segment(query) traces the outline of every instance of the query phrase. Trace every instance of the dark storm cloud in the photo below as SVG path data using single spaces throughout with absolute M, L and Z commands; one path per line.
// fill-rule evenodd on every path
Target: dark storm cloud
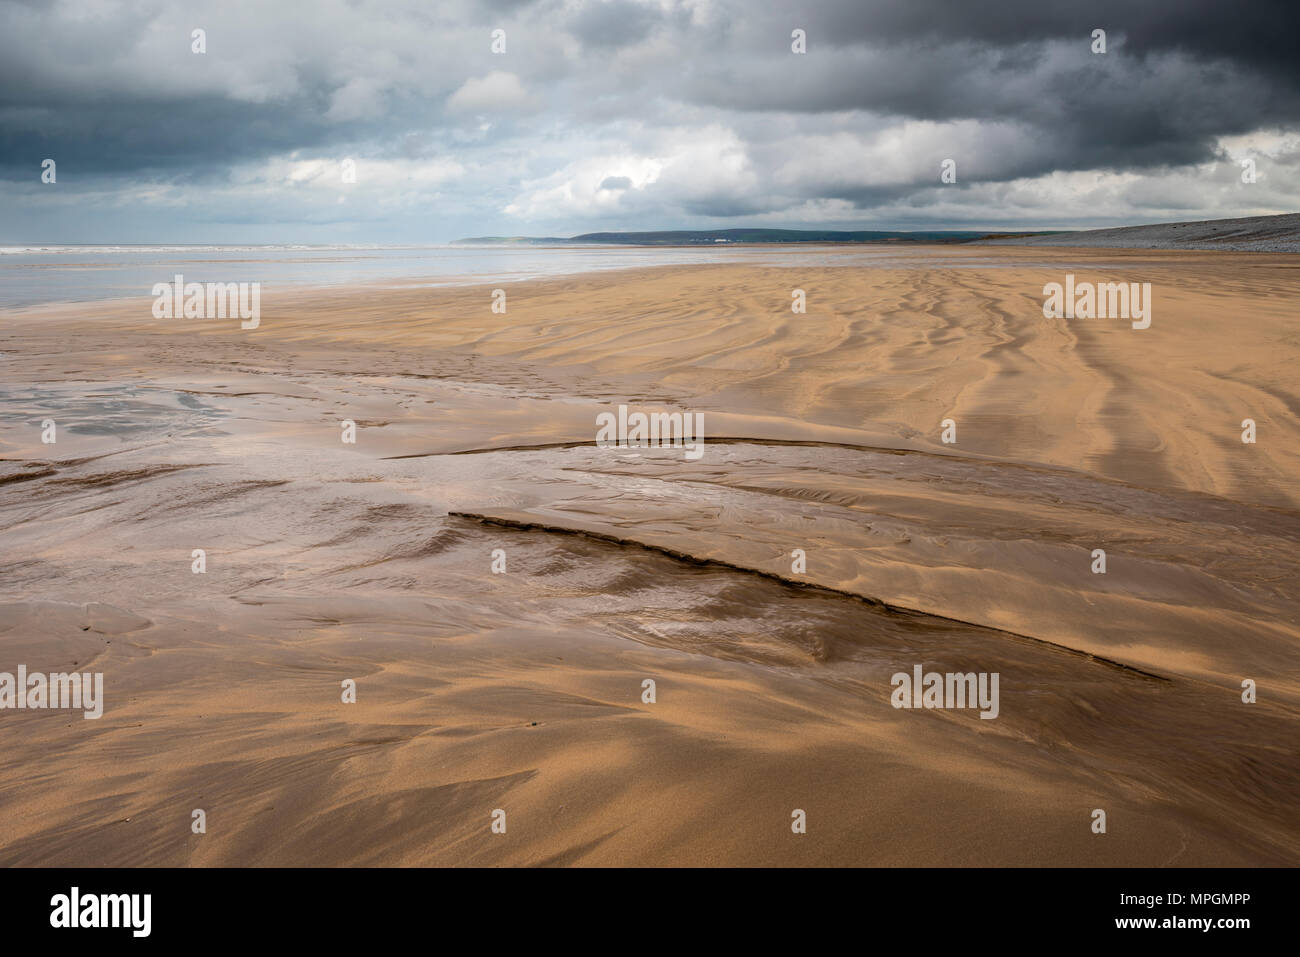
M 1295 58 L 1296 29 L 1300 24 L 1300 6 L 1289 0 L 1232 3 L 1221 0 L 1098 0 L 1000 0 L 996 3 L 954 3 L 949 0 L 910 0 L 903 2 L 814 3 L 805 8 L 807 18 L 828 44 L 886 43 L 922 39 L 972 42 L 993 47 L 1012 47 L 1027 42 L 1088 36 L 1095 27 L 1124 33 L 1133 54 L 1181 51 L 1199 56 L 1250 62 L 1293 83 L 1300 72 Z
M 1056 149 L 1027 169 L 1021 157 L 1009 156 L 998 176 L 1008 178 L 1060 169 L 1138 169 L 1203 161 L 1213 156 L 1215 138 L 1274 125 L 1293 126 L 1300 117 L 1300 58 L 1293 53 L 1300 22 L 1300 3 L 1132 2 L 1073 3 L 1019 0 L 989 5 L 910 0 L 813 4 L 787 12 L 770 11 L 730 23 L 733 59 L 719 62 L 696 58 L 686 63 L 680 87 L 682 97 L 728 110 L 819 112 L 862 110 L 922 120 L 1009 120 L 1027 124 Z M 809 53 L 795 66 L 773 69 L 774 47 L 787 46 L 794 26 L 807 31 Z M 1094 55 L 1090 48 L 1093 28 L 1107 30 L 1107 53 Z

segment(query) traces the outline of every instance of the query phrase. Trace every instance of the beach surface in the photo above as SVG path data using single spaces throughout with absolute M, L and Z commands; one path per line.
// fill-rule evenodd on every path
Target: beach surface
M 230 319 L 154 319 L 149 298 L 11 309 L 0 317 L 0 672 L 103 672 L 104 716 L 89 721 L 73 710 L 0 710 L 0 865 L 1294 865 L 1300 862 L 1300 324 L 1300 257 L 1288 254 L 914 246 L 868 267 L 821 248 L 806 264 L 700 263 L 470 287 L 263 288 L 258 328 Z M 1043 287 L 1070 274 L 1080 281 L 1151 283 L 1151 321 L 1045 318 Z M 703 455 L 675 448 L 597 448 L 596 416 L 619 409 L 704 414 Z M 924 671 L 1000 675 L 999 710 L 893 708 L 891 675 Z

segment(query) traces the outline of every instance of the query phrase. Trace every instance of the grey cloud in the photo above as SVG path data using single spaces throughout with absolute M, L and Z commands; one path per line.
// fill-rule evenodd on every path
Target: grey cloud
M 207 216 L 236 167 L 281 159 L 351 156 L 414 164 L 452 159 L 466 170 L 464 185 L 437 187 L 439 204 L 488 222 L 517 198 L 600 150 L 618 170 L 625 156 L 653 161 L 666 148 L 709 130 L 730 130 L 746 155 L 746 185 L 710 180 L 702 160 L 672 167 L 673 176 L 700 174 L 706 185 L 664 181 L 631 191 L 632 178 L 585 170 L 580 192 L 619 191 L 619 213 L 680 227 L 727 218 L 797 216 L 807 203 L 842 203 L 871 216 L 918 217 L 941 202 L 947 218 L 994 216 L 1000 186 L 1080 171 L 1128 171 L 1167 181 L 1170 171 L 1224 159 L 1221 137 L 1300 127 L 1300 59 L 1293 54 L 1300 4 L 1274 2 L 1009 0 L 995 4 L 907 0 L 827 0 L 794 5 L 737 0 L 663 5 L 622 0 L 499 0 L 487 3 L 403 1 L 376 5 L 337 3 L 133 6 L 113 17 L 72 17 L 63 6 L 0 4 L 0 180 L 11 184 L 11 221 L 31 222 L 38 199 L 26 193 L 46 156 L 59 160 L 60 189 L 114 189 L 153 183 L 177 187 L 190 216 Z M 537 111 L 492 109 L 491 97 L 467 110 L 455 92 L 495 74 L 510 74 Z M 879 176 L 865 175 L 853 152 L 874 136 L 908 143 L 907 162 Z M 342 215 L 284 199 L 237 213 L 320 220 Z M 1180 201 L 1156 182 L 1128 195 L 1157 211 Z M 951 154 L 962 172 L 957 187 L 936 192 L 937 162 Z M 210 33 L 206 58 L 188 53 L 188 29 L 202 23 Z M 1108 30 L 1109 52 L 1098 57 L 1088 50 L 1093 27 Z M 489 33 L 507 29 L 508 54 L 490 54 Z M 808 30 L 808 53 L 790 53 L 790 30 Z M 918 124 L 938 125 L 940 141 L 903 135 Z M 1294 168 L 1297 153 L 1282 151 L 1273 168 Z M 355 221 L 382 221 L 384 213 L 369 209 Z M 1286 192 L 1255 192 L 1284 203 Z M 1279 174 L 1268 189 L 1286 188 Z
M 598 48 L 621 47 L 644 39 L 651 28 L 662 20 L 658 11 L 644 5 L 626 0 L 595 0 L 595 2 L 584 4 L 570 20 L 570 27 L 573 34 L 584 46 Z

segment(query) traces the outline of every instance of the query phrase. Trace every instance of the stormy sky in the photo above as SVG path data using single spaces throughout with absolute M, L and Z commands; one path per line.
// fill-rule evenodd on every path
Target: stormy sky
M 596 230 L 758 226 L 837 228 L 1068 228 L 1293 212 L 1300 208 L 1300 59 L 1295 53 L 1300 4 L 1293 2 L 987 0 L 834 0 L 782 3 L 759 0 L 465 0 L 170 3 L 126 0 L 0 1 L 0 242 L 436 242 L 481 235 L 567 235 Z M 792 53 L 794 30 L 806 31 L 806 54 Z M 56 161 L 54 184 L 40 181 L 46 158 Z M 956 183 L 939 180 L 946 159 L 955 162 Z M 1254 160 L 1255 182 L 1242 182 L 1242 160 Z M 1106 52 L 1092 52 L 1097 28 L 1105 30 Z M 193 52 L 195 29 L 204 30 L 206 53 Z M 492 52 L 496 30 L 504 31 L 505 53 Z M 344 160 L 351 160 L 356 182 L 344 182 Z

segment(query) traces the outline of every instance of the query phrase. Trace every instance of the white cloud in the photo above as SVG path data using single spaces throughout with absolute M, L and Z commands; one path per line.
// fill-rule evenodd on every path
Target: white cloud
M 450 96 L 447 102 L 449 111 L 459 113 L 527 112 L 539 108 L 539 102 L 527 92 L 518 77 L 511 73 L 497 71 L 480 78 L 471 78 Z

